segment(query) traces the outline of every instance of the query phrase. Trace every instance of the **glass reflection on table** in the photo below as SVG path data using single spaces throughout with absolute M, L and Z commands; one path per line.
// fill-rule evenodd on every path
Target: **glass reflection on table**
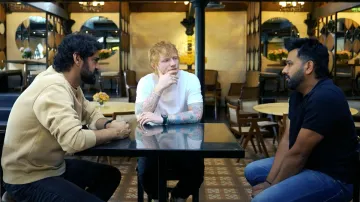
M 169 150 L 167 149 L 176 150 L 197 150 L 201 149 L 204 137 L 204 124 L 186 124 L 184 125 L 156 125 L 152 126 L 148 125 L 144 126 L 137 126 L 135 132 L 136 148 L 141 149 L 152 149 Z

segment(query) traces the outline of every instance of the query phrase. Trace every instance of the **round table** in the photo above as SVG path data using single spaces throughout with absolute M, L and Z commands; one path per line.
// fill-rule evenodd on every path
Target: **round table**
M 283 116 L 283 114 L 288 114 L 289 106 L 289 104 L 287 103 L 268 103 L 266 104 L 260 104 L 253 107 L 254 110 L 258 112 L 267 114 L 279 116 Z M 350 108 L 351 114 L 354 115 L 358 113 L 358 110 L 353 108 Z
M 112 116 L 114 112 L 135 112 L 135 103 L 119 102 L 105 102 L 103 107 L 100 107 L 98 103 L 94 101 L 92 101 L 91 104 L 96 105 L 97 109 L 98 107 L 102 113 L 105 117 L 110 117 Z

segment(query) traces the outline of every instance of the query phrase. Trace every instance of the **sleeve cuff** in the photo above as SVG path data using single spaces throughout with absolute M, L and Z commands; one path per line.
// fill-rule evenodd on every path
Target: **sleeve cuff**
M 100 112 L 96 112 L 94 116 L 93 115 L 92 120 L 90 124 L 89 125 L 89 129 L 96 130 L 97 130 L 96 125 L 96 123 L 99 119 L 104 118 L 105 118 Z

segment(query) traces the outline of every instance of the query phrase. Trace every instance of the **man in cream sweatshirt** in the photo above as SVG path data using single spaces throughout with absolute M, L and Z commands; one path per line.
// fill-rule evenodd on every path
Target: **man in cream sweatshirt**
M 107 165 L 82 160 L 70 159 L 64 159 L 65 154 L 73 154 L 112 140 L 124 138 L 130 133 L 129 124 L 122 122 L 109 121 L 92 105 L 86 100 L 80 87 L 81 81 L 91 84 L 95 83 L 94 72 L 98 65 L 98 51 L 102 48 L 95 38 L 89 35 L 77 34 L 67 35 L 58 48 L 58 51 L 54 59 L 54 66 L 50 66 L 47 70 L 38 75 L 31 85 L 20 95 L 13 107 L 8 120 L 4 143 L 1 163 L 3 170 L 4 187 L 11 197 L 17 201 L 51 202 L 66 201 L 108 201 L 118 186 L 122 175 L 117 168 Z M 86 124 L 89 129 L 81 129 Z

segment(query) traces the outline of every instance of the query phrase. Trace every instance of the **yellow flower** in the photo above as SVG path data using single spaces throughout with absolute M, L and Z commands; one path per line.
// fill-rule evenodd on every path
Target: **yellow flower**
M 105 102 L 109 100 L 110 97 L 104 92 L 100 92 L 95 94 L 94 93 L 93 100 L 97 102 L 101 101 Z

